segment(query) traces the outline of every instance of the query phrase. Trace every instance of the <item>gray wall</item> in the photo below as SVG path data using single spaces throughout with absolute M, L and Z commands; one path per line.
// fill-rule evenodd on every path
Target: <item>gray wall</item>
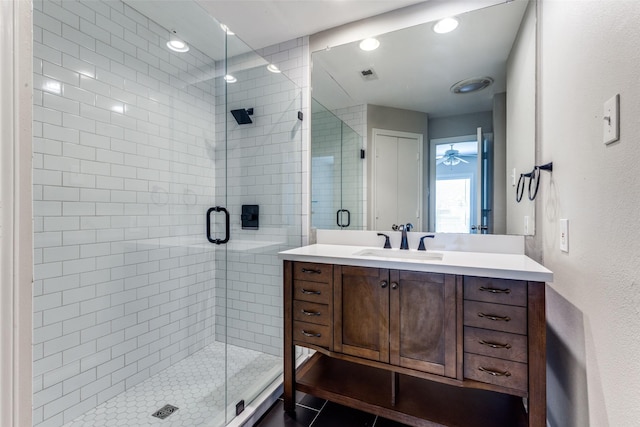
M 475 135 L 477 131 L 477 127 L 482 127 L 484 132 L 493 132 L 493 120 L 491 111 L 473 113 L 444 117 L 430 118 L 429 123 L 429 139 L 445 138 L 466 135 Z

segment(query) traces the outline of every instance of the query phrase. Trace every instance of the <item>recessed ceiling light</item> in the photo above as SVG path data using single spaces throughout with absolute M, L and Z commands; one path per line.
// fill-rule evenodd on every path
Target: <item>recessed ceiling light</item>
M 437 33 L 442 34 L 450 32 L 456 29 L 460 23 L 456 18 L 451 17 L 442 19 L 435 24 L 432 30 Z
M 457 94 L 464 94 L 473 92 L 481 90 L 491 85 L 495 81 L 490 77 L 485 77 L 479 77 L 467 79 L 458 82 L 451 86 L 450 91 Z
M 172 34 L 170 35 L 170 39 L 166 44 L 169 49 L 176 52 L 184 53 L 189 51 L 189 46 L 183 41 L 176 36 L 176 32 L 172 30 Z
M 377 39 L 373 38 L 369 38 L 362 40 L 359 45 L 360 49 L 361 49 L 365 51 L 371 51 L 376 49 L 379 47 L 380 43 Z
M 269 64 L 267 67 L 268 70 L 273 73 L 281 73 L 281 70 L 274 64 Z
M 237 82 L 237 78 L 233 77 L 235 76 L 228 74 L 224 76 L 224 80 L 228 83 L 233 83 Z
M 221 29 L 228 35 L 235 35 L 235 33 L 230 30 L 228 26 L 224 24 L 220 24 Z

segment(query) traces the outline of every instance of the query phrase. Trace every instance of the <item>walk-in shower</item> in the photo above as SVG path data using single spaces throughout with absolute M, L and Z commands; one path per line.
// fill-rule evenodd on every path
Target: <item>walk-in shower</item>
M 301 106 L 301 89 L 285 77 L 286 70 L 301 65 L 295 61 L 278 64 L 284 73 L 271 73 L 266 67 L 279 59 L 302 57 L 300 43 L 286 43 L 257 54 L 227 32 L 194 1 L 38 0 L 34 2 L 34 167 L 35 267 L 33 361 L 34 379 L 34 426 L 221 426 L 227 424 L 281 373 L 282 329 L 281 267 L 277 252 L 302 244 L 302 138 L 298 116 Z M 260 215 L 259 228 L 241 228 L 242 205 L 258 205 Z M 229 111 L 253 106 L 252 123 L 239 125 Z M 167 49 L 166 41 L 179 37 L 189 49 L 180 53 Z

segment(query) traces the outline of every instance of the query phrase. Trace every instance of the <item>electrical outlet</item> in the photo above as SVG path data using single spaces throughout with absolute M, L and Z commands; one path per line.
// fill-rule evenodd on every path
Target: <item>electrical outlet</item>
M 564 252 L 569 252 L 569 226 L 568 219 L 560 219 L 560 250 Z
M 532 217 L 528 216 L 524 216 L 524 223 L 523 234 L 526 235 L 534 235 L 535 233 L 535 224 Z

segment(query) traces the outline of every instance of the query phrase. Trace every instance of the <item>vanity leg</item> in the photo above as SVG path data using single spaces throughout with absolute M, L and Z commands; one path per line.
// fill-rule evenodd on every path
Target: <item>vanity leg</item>
M 391 405 L 394 406 L 396 405 L 398 393 L 399 393 L 399 374 L 396 372 L 391 372 Z
M 528 358 L 529 378 L 528 423 L 529 427 L 546 427 L 546 332 L 545 309 L 545 283 L 535 282 L 529 282 L 528 287 Z
M 292 304 L 293 294 L 293 286 L 292 261 L 284 261 L 283 269 L 284 281 L 284 351 L 283 355 L 284 361 L 284 392 L 283 396 L 284 402 L 284 411 L 291 412 L 295 411 L 295 347 L 293 343 L 293 332 L 292 328 L 293 322 Z

